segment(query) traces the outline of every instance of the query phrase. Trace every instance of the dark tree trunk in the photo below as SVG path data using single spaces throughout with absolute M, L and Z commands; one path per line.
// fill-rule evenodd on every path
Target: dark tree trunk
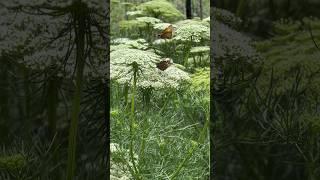
M 203 18 L 203 4 L 202 0 L 199 0 L 200 16 L 201 21 Z
M 240 0 L 238 3 L 238 5 L 236 11 L 236 15 L 241 18 L 245 18 L 244 17 L 246 11 L 246 7 L 248 3 L 246 0 Z
M 291 8 L 291 0 L 287 0 L 286 7 L 286 17 L 285 15 L 286 18 L 291 16 L 291 10 L 290 12 Z
M 217 4 L 216 0 L 210 0 L 210 7 L 216 7 L 217 5 Z
M 191 3 L 192 5 L 191 0 L 186 0 L 186 15 L 187 19 L 192 19 L 192 8 L 191 5 L 192 7 Z
M 271 19 L 274 20 L 275 18 L 275 8 L 274 1 L 273 0 L 269 0 L 269 8 Z

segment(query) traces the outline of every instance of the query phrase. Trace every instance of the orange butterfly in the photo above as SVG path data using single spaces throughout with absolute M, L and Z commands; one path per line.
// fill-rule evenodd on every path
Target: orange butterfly
M 171 39 L 172 37 L 173 30 L 173 26 L 171 25 L 170 25 L 162 31 L 158 36 L 159 37 L 163 39 Z

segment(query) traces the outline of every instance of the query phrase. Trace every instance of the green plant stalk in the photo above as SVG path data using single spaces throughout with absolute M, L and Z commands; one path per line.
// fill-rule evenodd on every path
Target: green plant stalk
M 55 140 L 57 133 L 57 127 L 56 129 L 57 123 L 57 116 L 58 96 L 58 85 L 59 81 L 55 75 L 52 79 L 49 80 L 47 98 L 47 111 L 48 125 L 49 137 L 52 142 L 51 146 L 53 146 L 48 149 L 55 149 L 58 145 L 57 141 Z M 57 162 L 58 156 L 56 153 L 52 153 L 52 160 L 55 164 Z M 58 177 L 58 174 L 56 173 L 51 177 L 55 179 L 59 178 Z
M 150 105 L 152 90 L 153 89 L 149 88 L 147 89 L 143 89 L 142 91 L 143 95 L 143 99 L 146 112 L 147 111 L 148 111 L 150 107 L 149 105 Z
M 170 91 L 172 92 L 168 95 L 168 99 L 167 97 L 162 107 L 159 111 L 159 114 L 161 114 L 165 109 L 167 105 L 171 99 L 170 98 L 170 97 L 177 92 L 174 91 Z
M 3 142 L 3 140 L 2 138 L 6 136 L 8 133 L 9 128 L 6 127 L 10 127 L 8 125 L 8 119 L 10 119 L 9 114 L 10 109 L 9 104 L 9 88 L 7 87 L 1 87 L 3 88 L 0 94 L 0 119 L 1 125 L 3 128 L 0 133 L 0 141 Z M 8 75 L 9 74 L 7 71 L 3 70 L 1 70 L 0 78 L 3 83 L 6 84 L 11 81 Z M 7 65 L 5 65 L 5 66 L 1 68 L 7 68 Z
M 134 132 L 135 114 L 135 95 L 136 91 L 137 75 L 137 70 L 134 66 L 133 85 L 133 87 L 131 97 L 131 111 L 130 134 L 130 148 L 129 146 L 130 160 L 131 158 L 133 168 L 135 173 L 134 176 L 137 176 L 138 172 L 138 170 L 135 163 L 133 149 Z M 141 178 L 137 177 L 135 178 L 139 179 Z
M 56 132 L 57 116 L 58 91 L 57 84 L 58 83 L 56 77 L 52 77 L 54 78 L 49 80 L 48 91 L 47 98 L 48 96 L 47 109 L 48 123 L 50 138 L 53 138 Z
M 28 132 L 30 128 L 28 120 L 29 120 L 31 112 L 31 101 L 30 94 L 29 79 L 29 70 L 27 68 L 23 68 L 24 84 L 23 83 L 24 88 L 25 102 L 24 106 L 25 112 L 24 116 L 25 116 L 24 126 L 26 127 L 26 131 Z
M 146 38 L 149 45 L 152 44 L 152 25 L 149 23 L 147 23 L 147 37 Z
M 189 53 L 187 52 L 184 58 L 184 65 L 187 69 L 188 67 L 188 61 Z
M 247 1 L 245 0 L 241 0 L 238 5 L 236 12 L 236 16 L 243 18 L 244 12 L 245 12 L 245 8 L 247 4 Z
M 196 60 L 194 55 L 193 58 L 194 67 L 198 67 L 197 66 Z
M 206 66 L 202 63 L 202 54 L 200 54 L 199 59 L 199 63 L 200 67 Z
M 315 167 L 314 162 L 310 162 L 308 163 L 307 164 L 308 179 L 310 180 L 316 180 L 314 173 L 314 171 Z
M 80 107 L 81 95 L 83 83 L 83 72 L 85 64 L 84 45 L 85 47 L 85 19 L 81 14 L 81 10 L 79 13 L 75 15 L 75 22 L 79 24 L 75 25 L 76 41 L 77 48 L 76 51 L 76 58 L 77 64 L 76 71 L 75 90 L 73 99 L 72 104 L 72 114 L 69 132 L 68 154 L 67 169 L 67 180 L 73 180 L 75 173 L 76 161 L 75 157 L 76 153 L 76 144 L 78 125 L 80 111 Z
M 145 140 L 147 135 L 146 135 L 145 131 L 143 131 L 143 133 L 141 134 L 143 134 L 142 138 L 143 138 L 141 141 L 140 150 L 139 157 L 144 157 L 145 148 L 146 140 Z M 144 117 L 143 121 L 144 119 L 144 123 L 142 124 L 146 124 L 146 120 Z M 143 130 L 147 129 L 149 128 L 143 128 L 145 127 L 142 128 Z
M 127 104 L 128 100 L 128 96 L 129 86 L 126 84 L 125 83 L 123 92 L 125 104 Z
M 184 55 L 185 53 L 184 60 L 184 65 L 187 69 L 188 67 L 188 60 L 190 52 L 190 50 L 192 46 L 193 40 L 192 39 L 192 35 L 191 37 L 191 41 L 187 43 L 187 44 L 184 49 L 185 51 Z
M 193 154 L 195 150 L 197 147 L 197 145 L 196 144 L 192 144 L 192 145 L 189 150 L 188 152 L 189 152 L 185 158 L 179 165 L 177 169 L 169 176 L 171 180 L 177 177 L 182 169 Z M 206 132 L 208 128 L 209 124 L 209 118 L 205 118 L 207 119 L 205 124 L 201 132 L 200 131 L 200 135 L 198 141 L 198 142 L 203 143 L 205 139 Z
M 316 166 L 315 162 L 317 161 L 313 156 L 313 152 L 314 146 L 312 145 L 311 144 L 316 144 L 316 140 L 314 139 L 316 139 L 314 135 L 315 135 L 313 131 L 312 130 L 310 136 L 310 147 L 307 149 L 311 149 L 311 152 L 307 153 L 309 154 L 309 158 L 307 159 L 309 159 L 306 166 L 307 166 L 308 178 L 310 180 L 316 180 L 315 173 L 314 174 L 316 167 Z
M 184 65 L 187 69 L 188 67 L 188 61 L 190 49 L 190 47 L 188 44 L 185 48 L 185 52 L 184 55 L 185 53 L 184 58 Z

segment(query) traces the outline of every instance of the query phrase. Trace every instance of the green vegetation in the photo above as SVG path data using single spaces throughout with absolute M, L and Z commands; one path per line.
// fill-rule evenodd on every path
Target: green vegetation
M 218 3 L 211 13 L 218 16 L 221 21 L 226 21 L 224 25 L 217 23 L 213 26 L 222 37 L 216 35 L 212 37 L 218 45 L 214 45 L 213 52 L 215 72 L 212 81 L 213 85 L 211 106 L 213 110 L 211 116 L 214 125 L 212 129 L 212 141 L 215 148 L 212 164 L 216 164 L 214 175 L 216 179 L 255 180 L 285 179 L 296 180 L 305 179 L 312 180 L 319 179 L 319 136 L 319 100 L 320 69 L 319 58 L 320 53 L 319 44 L 320 40 L 319 19 L 309 15 L 319 16 L 317 12 L 310 14 L 312 8 L 305 11 L 293 11 L 306 7 L 311 3 L 318 4 L 314 2 L 295 1 L 289 4 L 285 1 L 250 1 L 240 0 L 233 3 Z M 243 18 L 241 21 L 234 21 L 235 16 L 230 15 L 230 10 Z M 253 40 L 234 30 L 245 31 Z M 225 13 L 227 17 L 219 17 Z M 219 7 L 227 9 L 221 11 Z M 245 6 L 242 2 L 248 2 Z M 226 54 L 225 49 L 229 49 Z
M 115 179 L 201 179 L 209 176 L 209 139 L 208 135 L 209 109 L 209 69 L 209 22 L 197 18 L 190 20 L 184 20 L 183 12 L 179 11 L 174 4 L 164 0 L 154 0 L 141 3 L 131 4 L 129 8 L 112 4 L 115 6 L 122 7 L 127 10 L 128 19 L 110 19 L 114 22 L 119 22 L 119 24 L 113 24 L 111 28 L 119 27 L 119 33 L 113 33 L 110 57 L 111 83 L 111 176 Z M 168 39 L 162 39 L 156 36 L 171 24 L 173 28 L 173 37 Z M 203 83 L 198 79 L 204 77 Z M 114 17 L 119 17 L 114 11 Z
M 107 84 L 106 77 L 108 67 L 105 59 L 108 53 L 106 45 L 107 39 L 107 2 L 96 0 L 83 1 L 79 0 L 71 1 L 38 1 L 24 0 L 15 2 L 7 1 L 0 3 L 0 13 L 3 18 L 0 22 L 2 29 L 0 35 L 0 80 L 0 137 L 1 141 L 0 164 L 0 179 L 17 179 L 21 180 L 32 179 L 65 179 L 69 180 L 78 179 L 105 179 L 107 175 L 105 154 L 107 142 L 105 138 L 107 125 L 107 101 L 105 89 Z

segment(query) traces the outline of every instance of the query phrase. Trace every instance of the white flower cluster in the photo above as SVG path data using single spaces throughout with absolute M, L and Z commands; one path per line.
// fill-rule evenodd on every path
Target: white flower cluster
M 6 27 L 5 29 L 4 27 L 0 36 L 1 41 L 0 48 L 0 52 L 3 54 L 18 54 L 25 57 L 22 59 L 18 59 L 18 62 L 23 63 L 28 67 L 32 69 L 44 69 L 52 64 L 61 65 L 60 59 L 63 59 L 67 51 L 68 46 L 67 42 L 69 37 L 62 37 L 57 40 L 52 40 L 56 37 L 59 36 L 59 32 L 63 29 L 59 28 L 58 24 L 64 24 L 67 20 L 63 18 L 58 19 L 54 19 L 48 16 L 36 16 L 20 13 L 15 14 L 5 9 L 1 9 L 1 15 L 2 15 L 8 18 L 2 18 L 0 24 Z M 73 32 L 69 36 L 74 37 Z
M 157 23 L 161 23 L 162 21 L 159 19 L 152 17 L 140 17 L 136 18 L 137 20 L 138 21 L 153 25 Z
M 127 38 L 118 38 L 113 40 L 112 39 L 111 43 L 117 45 L 115 46 L 113 45 L 110 47 L 111 51 L 121 48 L 132 48 L 137 49 L 144 50 L 148 49 L 148 44 L 146 40 L 144 39 L 134 39 L 134 40 Z
M 158 31 L 161 31 L 168 27 L 168 26 L 172 24 L 169 23 L 158 23 L 154 25 L 153 28 Z M 173 28 L 176 28 L 175 24 L 174 26 L 173 24 Z
M 54 1 L 42 0 L 14 0 L 10 1 L 6 1 L 2 3 L 7 7 L 11 7 L 24 6 L 26 7 L 27 6 L 51 6 L 60 7 L 62 8 L 71 5 L 73 2 L 73 0 L 58 0 Z
M 213 21 L 213 26 L 214 32 L 213 30 L 212 45 L 214 58 L 220 58 L 224 59 L 226 58 L 230 59 L 231 58 L 236 59 L 241 58 L 245 58 L 249 60 L 256 60 L 258 56 L 257 52 L 256 51 L 251 45 L 251 39 L 240 33 L 232 29 L 228 26 L 217 21 Z
M 126 49 L 133 48 L 129 45 L 125 44 L 120 44 L 116 45 L 110 45 L 110 52 L 120 49 Z
M 132 162 L 130 161 L 129 154 L 129 150 L 124 149 L 120 148 L 119 144 L 115 143 L 110 143 L 111 160 L 110 165 L 111 163 L 110 174 L 110 179 L 113 180 L 128 180 L 132 179 L 132 177 L 128 169 L 124 163 L 120 161 L 121 162 L 117 161 L 117 156 L 121 156 L 119 157 L 122 158 L 126 159 L 126 163 L 127 161 L 132 168 Z M 138 163 L 138 155 L 134 154 L 135 163 Z
M 202 21 L 199 19 L 188 19 L 180 21 L 179 21 L 174 24 L 177 26 L 181 26 L 190 25 L 194 25 L 205 26 L 210 27 L 210 24 L 206 21 L 202 20 Z
M 31 7 L 40 7 L 60 8 L 64 8 L 70 6 L 71 6 L 75 3 L 79 2 L 84 3 L 89 7 L 87 8 L 95 9 L 105 13 L 106 11 L 107 13 L 107 6 L 106 1 L 100 0 L 87 0 L 83 1 L 79 0 L 78 1 L 72 0 L 53 0 L 55 1 L 49 0 L 13 0 L 9 1 L 5 1 L 0 3 L 6 7 Z
M 200 42 L 203 40 L 209 40 L 210 38 L 210 28 L 204 25 L 198 24 L 186 24 L 178 27 L 175 33 L 175 37 L 173 39 L 184 42 Z
M 219 21 L 224 23 L 233 28 L 237 28 L 242 22 L 242 20 L 238 17 L 236 16 L 232 13 L 226 10 L 217 8 L 214 8 L 212 9 L 214 21 L 218 20 Z
M 141 88 L 145 88 L 160 89 L 170 88 L 179 89 L 182 82 L 186 82 L 190 79 L 188 74 L 182 70 L 177 68 L 173 65 L 168 67 L 166 70 L 162 71 L 156 67 L 156 63 L 158 63 L 161 61 L 161 57 L 152 52 L 135 49 L 128 49 L 119 49 L 111 52 L 110 56 L 111 60 L 110 65 L 110 73 L 111 78 L 121 84 L 132 84 L 133 75 L 132 68 L 130 64 L 136 63 L 141 71 L 139 73 L 137 80 L 137 86 Z
M 155 24 L 163 22 L 162 21 L 162 20 L 152 17 L 148 17 L 144 16 L 146 17 L 138 17 L 134 19 L 130 20 L 123 20 L 119 22 L 119 25 L 120 29 L 125 30 L 135 29 L 140 28 L 153 27 Z
M 202 20 L 205 22 L 211 23 L 210 22 L 210 16 L 204 19 Z
M 139 11 L 129 11 L 125 14 L 128 16 L 132 17 L 143 16 L 144 15 L 142 11 L 138 10 Z
M 30 1 L 13 0 L 15 1 L 6 1 L 1 4 L 0 9 L 0 15 L 5 18 L 0 19 L 1 30 L 0 37 L 0 54 L 10 56 L 16 61 L 23 64 L 27 67 L 34 70 L 45 70 L 53 67 L 58 70 L 56 75 L 67 77 L 67 78 L 72 76 L 76 65 L 75 58 L 76 49 L 74 44 L 75 36 L 74 30 L 70 20 L 71 16 L 71 12 L 63 8 L 76 1 L 50 1 L 46 0 L 38 1 L 28 0 Z M 107 50 L 101 34 L 97 34 L 97 28 L 92 25 L 91 28 L 93 45 L 90 51 L 91 55 L 86 60 L 90 66 L 86 67 L 85 72 L 87 74 L 94 72 L 101 74 L 102 68 L 107 71 L 106 66 L 102 65 L 107 56 Z M 102 13 L 101 8 L 90 12 L 92 16 L 103 28 L 106 23 L 101 16 Z M 102 5 L 100 1 L 85 1 L 89 8 Z M 45 15 L 50 12 L 58 12 L 63 15 L 60 16 Z M 45 14 L 37 15 L 31 14 L 40 12 L 39 9 Z M 96 70 L 91 70 L 92 66 Z
M 124 44 L 129 41 L 131 40 L 128 38 L 117 38 L 112 40 L 111 39 L 111 44 Z
M 192 47 L 190 51 L 192 53 L 196 53 L 194 54 L 199 53 L 208 53 L 210 51 L 210 47 L 208 46 L 195 46 L 197 47 Z
M 131 49 L 127 48 L 129 49 L 119 49 L 110 53 L 111 64 L 117 66 L 126 66 L 134 64 L 132 63 L 137 63 L 140 69 L 146 69 L 152 67 L 156 67 L 155 63 L 158 62 L 159 62 L 160 58 L 161 57 L 152 52 L 139 50 L 137 49 Z
M 168 44 L 174 42 L 174 40 L 172 39 L 157 39 L 151 43 L 154 45 L 161 45 Z
M 176 67 L 172 66 L 171 66 L 166 69 L 167 70 L 162 71 L 156 68 L 157 69 L 150 70 L 146 72 L 142 78 L 138 80 L 138 87 L 145 89 L 149 89 L 150 88 L 158 90 L 159 89 L 164 89 L 168 88 L 173 89 L 180 89 L 182 84 L 189 81 L 190 79 L 189 74 L 180 69 Z

